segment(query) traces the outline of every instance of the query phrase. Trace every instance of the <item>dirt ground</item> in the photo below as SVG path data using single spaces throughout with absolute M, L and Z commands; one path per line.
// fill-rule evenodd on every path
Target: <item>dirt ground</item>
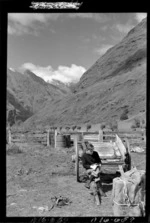
M 57 150 L 53 148 L 40 145 L 31 145 L 25 144 L 20 146 L 21 153 L 7 153 L 7 205 L 6 212 L 8 217 L 13 216 L 21 216 L 26 217 L 31 216 L 65 216 L 69 217 L 96 216 L 113 216 L 111 201 L 112 184 L 111 181 L 107 182 L 103 181 L 103 188 L 107 195 L 106 199 L 102 197 L 101 205 L 97 206 L 94 204 L 93 197 L 88 189 L 84 187 L 84 182 L 80 183 L 76 181 L 75 168 L 75 164 L 71 161 L 71 157 L 74 152 L 74 148 L 66 149 L 68 148 Z M 137 169 L 145 169 L 146 158 L 146 154 L 131 153 L 135 164 L 139 165 Z M 58 207 L 54 201 L 55 195 L 58 199 L 60 195 L 68 199 L 68 204 Z M 80 175 L 83 175 L 84 170 L 80 166 Z M 41 207 L 45 207 L 44 211 Z

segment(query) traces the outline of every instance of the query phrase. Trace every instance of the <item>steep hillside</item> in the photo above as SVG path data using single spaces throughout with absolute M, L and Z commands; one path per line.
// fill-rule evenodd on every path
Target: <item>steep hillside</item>
M 48 124 L 65 125 L 87 123 L 93 123 L 107 122 L 113 119 L 119 120 L 121 115 L 125 109 L 128 109 L 128 117 L 139 115 L 139 113 L 145 114 L 146 108 L 146 32 L 146 19 L 145 19 L 131 30 L 123 40 L 115 46 L 108 50 L 89 70 L 84 73 L 79 82 L 74 89 L 74 94 L 68 95 L 62 100 L 59 99 L 51 103 L 47 102 L 46 106 L 30 119 L 25 122 L 26 127 L 27 126 L 39 124 L 44 125 Z
M 147 23 L 145 18 L 144 20 L 131 30 L 123 40 L 118 44 L 111 48 L 101 57 L 96 62 L 92 67 L 83 74 L 75 90 L 80 91 L 85 88 L 108 78 L 113 78 L 117 75 L 122 75 L 128 71 L 129 71 L 140 64 L 139 63 L 146 57 L 146 27 Z
M 28 70 L 23 73 L 24 74 L 8 69 L 7 74 L 7 111 L 8 119 L 10 123 L 14 123 L 14 119 L 24 121 L 32 115 L 38 111 L 46 105 L 44 104 L 48 101 L 50 103 L 56 99 L 60 99 L 60 98 L 64 97 L 64 95 L 68 94 L 70 90 L 65 88 L 65 89 L 59 87 L 46 82 L 41 78 L 35 75 L 35 74 Z
M 62 92 L 66 93 L 66 92 L 70 93 L 71 89 L 70 88 L 70 84 L 64 83 L 58 80 L 54 79 L 53 78 L 51 82 L 47 82 L 59 88 Z

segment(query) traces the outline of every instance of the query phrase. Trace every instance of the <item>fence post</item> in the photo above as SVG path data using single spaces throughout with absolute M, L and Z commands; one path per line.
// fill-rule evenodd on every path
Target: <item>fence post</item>
M 78 183 L 79 181 L 79 157 L 78 144 L 78 139 L 77 134 L 74 139 L 75 150 L 76 154 L 76 160 L 75 165 L 76 179 Z
M 84 135 L 82 130 L 82 140 L 84 140 Z
M 103 142 L 103 130 L 101 129 L 99 130 L 99 134 L 98 139 L 99 137 L 99 142 Z
M 54 135 L 55 141 L 55 150 L 57 146 L 57 130 L 55 130 L 55 135 L 54 133 L 55 137 Z
M 144 130 L 144 142 L 146 142 L 146 130 Z
M 49 139 L 49 134 L 50 130 L 48 128 L 47 133 L 47 146 L 51 145 L 50 144 Z
M 8 144 L 11 144 L 11 130 L 9 128 L 8 133 Z

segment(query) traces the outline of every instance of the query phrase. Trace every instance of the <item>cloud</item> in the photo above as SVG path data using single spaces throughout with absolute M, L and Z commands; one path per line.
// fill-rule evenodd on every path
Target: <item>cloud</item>
M 131 19 L 125 24 L 121 24 L 119 23 L 114 25 L 112 28 L 114 28 L 119 31 L 119 32 L 123 34 L 127 34 L 131 29 L 135 27 L 136 24 L 134 23 L 133 25 L 133 21 Z M 136 19 L 138 23 L 142 21 L 141 20 L 145 18 L 146 16 L 147 18 L 147 13 L 135 13 L 135 19 Z
M 19 36 L 25 34 L 31 34 L 37 36 L 38 34 L 38 30 L 36 28 L 26 27 L 21 25 L 17 23 L 16 24 L 10 25 L 8 25 L 8 34 L 13 35 Z
M 11 21 L 19 23 L 23 25 L 24 26 L 31 26 L 36 22 L 45 23 L 50 20 L 57 20 L 58 18 L 61 14 L 57 13 L 53 14 L 35 13 L 9 13 L 8 16 L 8 20 Z
M 89 38 L 85 38 L 84 37 L 83 42 L 88 43 L 92 40 Z
M 114 46 L 109 44 L 108 44 L 104 44 L 99 48 L 94 50 L 94 52 L 101 56 L 106 53 L 106 51 L 110 48 Z
M 147 17 L 147 13 L 135 13 L 135 18 L 138 22 L 142 22 L 140 21 Z
M 42 78 L 46 81 L 52 81 L 52 79 L 58 80 L 65 83 L 74 82 L 80 81 L 79 80 L 82 75 L 86 70 L 84 67 L 73 64 L 69 67 L 65 66 L 58 66 L 57 70 L 54 70 L 50 65 L 46 67 L 44 67 L 32 64 L 33 63 L 24 63 L 18 70 L 21 72 L 23 72 L 27 69 L 31 70 L 34 73 L 38 76 Z
M 43 27 L 43 25 L 47 25 L 51 20 L 55 21 L 59 18 L 73 18 L 92 19 L 98 22 L 103 23 L 109 20 L 110 20 L 110 18 L 107 14 L 101 13 L 9 13 L 8 16 L 8 34 L 13 35 L 18 35 L 29 34 L 38 35 L 38 30 L 42 29 Z M 50 30 L 54 33 L 56 32 L 52 29 Z
M 101 28 L 102 31 L 105 31 L 110 27 L 107 25 L 103 26 Z
M 50 20 L 57 20 L 61 14 L 56 13 L 54 14 L 33 13 L 32 13 L 9 13 L 8 16 L 8 34 L 16 35 L 29 34 L 37 35 L 38 34 L 38 30 L 42 28 L 41 24 L 47 25 Z M 53 32 L 55 31 L 53 30 L 52 30 Z
M 13 34 L 15 31 L 15 29 L 9 25 L 8 26 L 8 32 L 9 34 Z
M 9 69 L 14 72 L 15 72 L 15 69 L 10 67 Z
M 89 18 L 94 20 L 98 22 L 105 22 L 109 20 L 109 18 L 106 14 L 94 13 L 66 13 L 68 14 L 62 13 L 9 13 L 8 16 L 8 34 L 13 35 L 18 35 L 29 34 L 38 35 L 38 30 L 42 29 L 43 27 L 43 25 L 47 25 L 51 20 L 56 21 L 59 17 L 68 18 L 77 18 L 77 17 L 85 19 L 85 18 Z M 52 29 L 50 30 L 54 33 L 56 32 Z
M 123 33 L 127 33 L 135 26 L 133 25 L 128 23 L 126 24 L 116 24 L 115 27 L 119 32 Z
M 111 19 L 108 17 L 109 16 L 103 13 L 69 13 L 68 17 L 73 18 L 79 18 L 88 19 L 92 19 L 98 22 L 103 23 Z

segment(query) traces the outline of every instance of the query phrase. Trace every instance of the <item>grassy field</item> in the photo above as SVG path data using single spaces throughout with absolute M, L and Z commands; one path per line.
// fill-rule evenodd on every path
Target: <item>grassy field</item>
M 14 146 L 13 150 L 7 149 L 7 216 L 75 216 L 113 216 L 111 201 L 112 183 L 107 183 L 103 182 L 103 188 L 107 195 L 107 197 L 102 199 L 101 205 L 99 207 L 94 204 L 93 198 L 88 189 L 85 188 L 84 183 L 80 183 L 76 182 L 75 167 L 74 163 L 72 163 L 71 158 L 72 154 L 74 154 L 74 148 L 67 149 L 67 148 L 59 150 L 49 147 L 45 147 L 41 145 L 33 145 L 25 144 L 18 147 Z M 132 159 L 136 168 L 145 170 L 146 158 L 146 154 L 131 153 Z M 52 199 L 54 196 L 59 197 L 59 196 L 66 197 L 70 201 L 69 204 L 61 207 L 53 206 L 53 201 Z M 80 167 L 80 175 L 83 175 L 83 169 Z M 40 210 L 41 207 L 45 207 L 45 211 Z

